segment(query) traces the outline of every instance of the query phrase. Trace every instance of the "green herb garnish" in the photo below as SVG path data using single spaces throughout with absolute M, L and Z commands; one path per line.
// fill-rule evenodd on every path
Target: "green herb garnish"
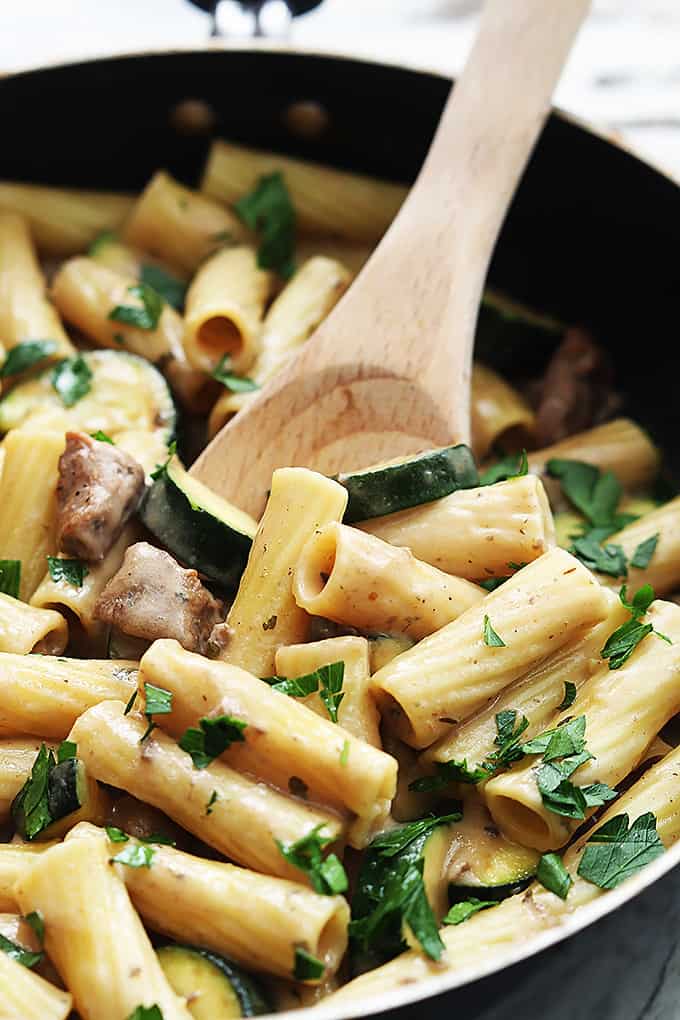
M 106 443 L 111 445 L 115 445 L 114 440 L 101 430 L 97 430 L 96 432 L 90 434 L 92 438 L 97 441 Z
M 194 766 L 198 769 L 204 769 L 230 747 L 232 743 L 245 741 L 244 732 L 247 727 L 247 722 L 228 715 L 221 715 L 213 717 L 205 717 L 199 720 L 199 728 L 192 727 L 187 729 L 179 741 L 179 746 L 191 756 Z
M 572 682 L 566 681 L 564 684 L 564 696 L 562 701 L 558 708 L 560 711 L 569 708 L 574 703 L 577 692 L 576 685 Z
M 32 911 L 23 918 L 32 929 L 41 944 L 44 942 L 45 927 L 43 918 L 40 912 L 36 911 Z
M 567 898 L 569 890 L 573 884 L 573 880 L 564 865 L 561 857 L 555 853 L 549 853 L 543 855 L 539 861 L 536 873 L 536 879 L 540 884 L 563 900 Z
M 625 813 L 616 816 L 590 834 L 578 868 L 578 874 L 585 879 L 603 889 L 613 889 L 664 853 L 664 846 L 656 831 L 656 818 L 652 812 L 641 814 L 629 828 L 629 817 Z
M 138 1005 L 133 1012 L 129 1016 L 126 1020 L 164 1020 L 162 1012 L 158 1005 L 155 1004 L 149 1007 L 142 1005 Z
M 58 344 L 52 340 L 31 340 L 21 342 L 10 349 L 0 371 L 0 378 L 7 378 L 26 371 L 55 352 Z
M 235 393 L 250 392 L 257 390 L 259 387 L 255 381 L 247 377 L 237 375 L 230 370 L 231 360 L 230 355 L 224 355 L 212 373 L 213 377 L 230 391 Z
M 0 934 L 0 950 L 12 959 L 29 969 L 37 965 L 45 957 L 43 952 L 34 952 L 28 951 L 8 939 L 4 936 Z
M 295 955 L 293 977 L 297 980 L 303 981 L 318 980 L 323 974 L 326 966 L 321 961 L 305 950 L 299 947 L 295 947 Z
M 129 843 L 114 857 L 110 858 L 110 862 L 124 865 L 133 868 L 151 868 L 155 852 L 152 846 L 145 843 Z
M 47 556 L 48 568 L 51 579 L 56 582 L 64 581 L 74 587 L 81 588 L 83 583 L 84 578 L 88 575 L 89 570 L 86 564 L 82 560 Z
M 236 202 L 234 208 L 237 214 L 251 230 L 260 230 L 261 235 L 258 251 L 258 264 L 261 268 L 276 270 L 284 279 L 288 279 L 294 272 L 295 210 L 282 174 L 276 172 L 261 177 L 253 191 Z
M 0 592 L 15 598 L 19 597 L 21 573 L 21 561 L 17 560 L 0 560 Z
M 340 661 L 320 667 L 309 674 L 296 678 L 289 678 L 276 677 L 266 678 L 266 682 L 270 684 L 274 690 L 291 697 L 302 698 L 318 692 L 321 699 L 334 723 L 338 722 L 337 712 L 344 695 L 342 688 L 344 677 L 344 661 Z
M 526 450 L 522 450 L 521 453 L 508 455 L 497 463 L 493 465 L 480 475 L 479 484 L 483 486 L 494 484 L 498 482 L 524 476 L 528 474 L 528 460 Z
M 213 790 L 209 799 L 206 805 L 206 815 L 211 815 L 214 806 L 218 799 L 218 795 L 216 790 Z
M 502 638 L 499 636 L 490 623 L 489 616 L 485 614 L 483 625 L 483 639 L 485 644 L 490 647 L 506 647 L 506 645 Z
M 152 287 L 144 283 L 128 287 L 128 293 L 140 300 L 142 306 L 118 305 L 113 308 L 109 314 L 109 319 L 146 331 L 151 331 L 157 328 L 163 310 L 163 300 L 158 292 Z
M 109 841 L 116 843 L 124 843 L 129 841 L 129 836 L 124 831 L 117 827 L 113 826 L 106 826 L 105 828 Z
M 647 584 L 636 591 L 631 603 L 627 602 L 627 588 L 624 584 L 619 593 L 619 597 L 623 605 L 631 614 L 631 618 L 613 632 L 607 640 L 600 653 L 602 658 L 608 661 L 610 670 L 619 669 L 628 659 L 639 643 L 649 634 L 653 632 L 660 638 L 668 643 L 672 643 L 668 637 L 655 630 L 652 623 L 643 624 L 641 621 L 654 600 L 655 594 L 651 585 Z
M 348 881 L 343 865 L 335 854 L 331 854 L 324 858 L 323 853 L 324 848 L 333 842 L 333 837 L 322 836 L 323 822 L 311 830 L 308 834 L 292 844 L 286 845 L 276 839 L 276 843 L 283 857 L 293 866 L 308 876 L 315 891 L 320 894 L 333 895 L 345 892 L 348 887 Z
M 658 544 L 660 534 L 658 533 L 640 543 L 636 548 L 630 562 L 631 567 L 638 569 L 646 569 L 649 564 Z
M 156 726 L 152 719 L 153 715 L 171 714 L 172 710 L 172 704 L 173 696 L 172 692 L 145 682 L 144 686 L 145 704 L 144 713 L 148 720 L 148 728 L 140 739 L 140 743 L 143 743 L 148 737 Z
M 150 288 L 168 304 L 177 310 L 183 309 L 187 288 L 185 283 L 156 265 L 146 263 L 141 265 L 140 278 L 140 283 Z
M 462 901 L 457 903 L 452 906 L 441 922 L 445 925 L 457 925 L 465 921 L 478 912 L 498 905 L 498 901 L 485 901 L 471 896 L 468 900 Z
M 73 358 L 64 360 L 56 365 L 51 374 L 52 386 L 59 396 L 65 407 L 70 408 L 90 392 L 93 374 L 83 356 L 80 354 Z

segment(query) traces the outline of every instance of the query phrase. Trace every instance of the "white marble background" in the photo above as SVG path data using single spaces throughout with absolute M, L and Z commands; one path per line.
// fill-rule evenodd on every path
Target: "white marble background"
M 555 99 L 561 106 L 622 134 L 633 146 L 680 178 L 680 0 L 593 0 L 593 12 L 578 41 Z M 0 0 L 0 73 L 46 62 L 141 49 L 202 45 L 208 33 L 208 17 L 182 0 Z M 474 32 L 480 0 L 326 0 L 322 7 L 295 22 L 291 40 L 293 44 L 390 60 L 452 73 L 461 67 Z

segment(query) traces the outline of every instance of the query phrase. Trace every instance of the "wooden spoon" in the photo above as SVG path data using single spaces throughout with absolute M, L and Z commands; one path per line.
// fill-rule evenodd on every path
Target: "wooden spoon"
M 261 513 L 274 468 L 302 464 L 328 474 L 362 467 L 437 446 L 469 441 L 469 384 L 476 318 L 487 268 L 500 227 L 522 173 L 549 112 L 552 93 L 577 32 L 588 10 L 590 0 L 488 0 L 483 12 L 479 33 L 461 78 L 452 91 L 420 175 L 391 227 L 346 295 L 290 364 L 212 440 L 192 469 L 192 474 L 255 517 Z

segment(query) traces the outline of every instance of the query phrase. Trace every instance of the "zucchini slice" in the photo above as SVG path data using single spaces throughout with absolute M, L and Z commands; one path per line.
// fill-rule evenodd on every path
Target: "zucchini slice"
M 188 1011 L 195 1020 L 229 1020 L 233 1018 L 257 1016 L 270 1012 L 271 1008 L 255 980 L 243 972 L 231 962 L 213 953 L 196 947 L 177 945 L 167 945 L 156 951 L 162 969 L 171 987 L 176 994 L 185 998 Z
M 467 446 L 461 444 L 423 452 L 416 456 L 401 458 L 370 467 L 362 471 L 340 474 L 337 479 L 347 489 L 349 496 L 344 522 L 351 523 L 393 513 L 442 498 L 459 489 L 474 487 L 479 484 L 477 468 L 472 452 Z
M 456 845 L 451 857 L 448 870 L 450 902 L 456 902 L 467 899 L 472 895 L 482 899 L 501 900 L 521 890 L 533 879 L 541 855 L 537 851 L 512 843 L 500 833 L 483 803 L 475 796 L 465 797 L 462 821 L 456 825 Z
M 133 431 L 159 433 L 167 446 L 174 436 L 177 416 L 174 402 L 164 377 L 150 362 L 129 352 L 98 350 L 85 352 L 81 355 L 91 372 L 89 391 L 70 407 L 66 407 L 52 385 L 52 367 L 16 385 L 0 402 L 0 432 L 6 432 L 15 428 L 61 432 L 73 429 L 91 433 L 101 430 L 114 440 L 119 433 Z
M 224 500 L 202 483 L 188 474 L 176 457 L 172 457 L 158 475 L 148 490 L 139 513 L 144 525 L 179 561 L 195 569 L 209 580 L 227 590 L 236 586 L 243 571 L 257 527 L 255 520 L 238 508 Z

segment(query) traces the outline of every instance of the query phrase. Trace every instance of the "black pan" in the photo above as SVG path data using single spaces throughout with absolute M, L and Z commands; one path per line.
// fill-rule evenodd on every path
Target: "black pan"
M 427 149 L 451 83 L 443 77 L 356 60 L 290 52 L 237 50 L 136 55 L 21 73 L 0 81 L 0 178 L 127 190 L 140 189 L 155 169 L 163 166 L 188 183 L 195 183 L 211 138 L 177 134 L 171 114 L 176 104 L 187 98 L 205 100 L 215 113 L 215 135 L 405 182 L 414 179 Z M 676 442 L 680 417 L 675 389 L 680 372 L 680 346 L 677 341 L 680 280 L 680 190 L 674 182 L 627 152 L 566 117 L 552 115 L 508 215 L 490 270 L 491 284 L 543 311 L 590 326 L 613 355 L 629 412 L 651 430 L 666 449 L 672 467 L 680 474 L 680 454 Z M 388 1013 L 397 1020 L 419 1017 L 522 1018 L 633 1020 L 647 1015 L 661 1018 L 678 1016 L 674 1001 L 663 1006 L 680 921 L 680 871 L 672 870 L 646 889 L 679 856 L 673 852 L 640 875 L 637 882 L 598 901 L 588 919 L 628 897 L 630 888 L 643 889 L 634 900 L 540 955 L 418 1004 L 429 988 L 386 989 L 386 999 L 356 1012 Z M 315 140 L 297 138 L 287 126 L 286 110 L 300 100 L 318 100 L 328 112 L 328 128 Z M 509 352 L 495 352 L 500 364 Z

